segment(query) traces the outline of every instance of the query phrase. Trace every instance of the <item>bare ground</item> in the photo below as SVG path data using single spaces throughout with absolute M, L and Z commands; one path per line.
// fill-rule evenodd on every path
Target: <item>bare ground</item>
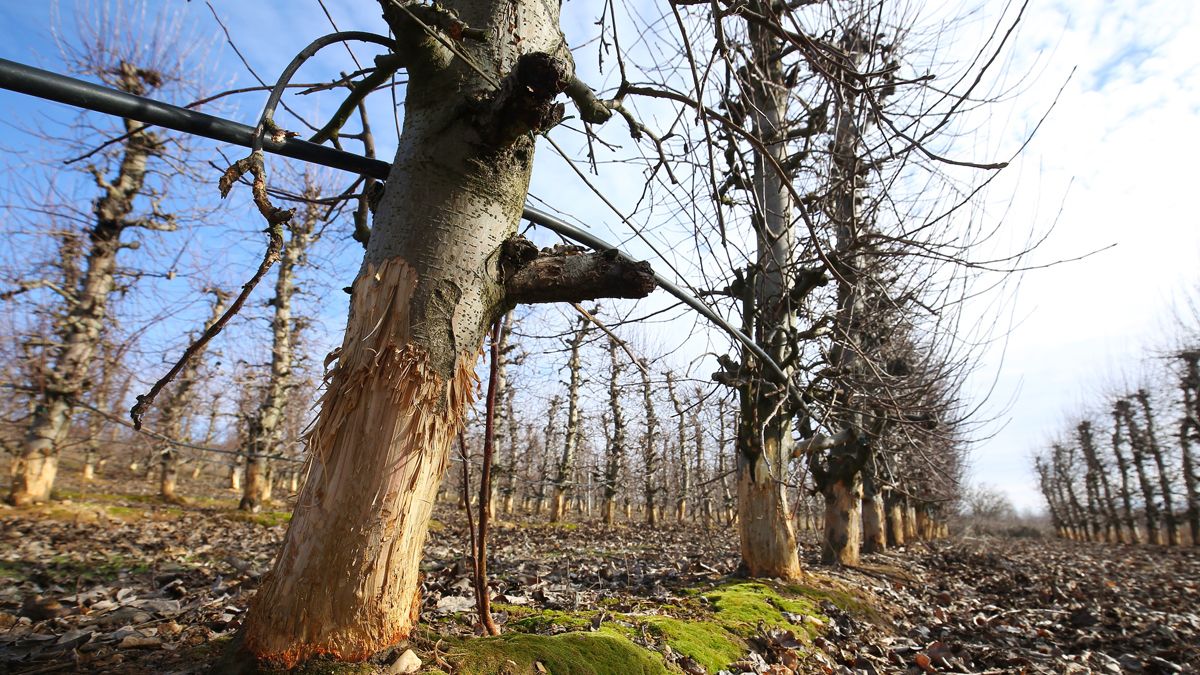
M 802 587 L 815 608 L 812 618 L 786 616 L 812 629 L 815 637 L 760 624 L 744 635 L 744 654 L 725 665 L 727 672 L 774 673 L 1161 673 L 1200 672 L 1200 550 L 1079 544 L 1047 539 L 971 539 L 924 543 L 867 558 L 861 570 L 831 570 L 818 566 L 816 544 L 806 543 L 803 550 L 811 574 Z M 160 504 L 147 495 L 129 494 L 143 484 L 127 481 L 64 491 L 65 500 L 26 509 L 0 508 L 0 672 L 206 672 L 226 647 L 284 532 L 285 510 L 248 516 L 234 511 L 232 497 L 198 499 L 185 506 Z M 733 581 L 737 561 L 735 536 L 725 528 L 564 525 L 531 522 L 499 523 L 492 539 L 491 579 L 498 619 L 507 630 L 547 634 L 595 630 L 602 622 L 616 623 L 670 672 L 710 672 L 688 653 L 688 642 L 674 642 L 650 629 L 658 616 L 699 624 L 713 618 L 703 592 Z M 410 645 L 428 672 L 456 670 L 454 645 L 474 632 L 465 529 L 458 509 L 441 504 L 426 551 L 423 627 Z

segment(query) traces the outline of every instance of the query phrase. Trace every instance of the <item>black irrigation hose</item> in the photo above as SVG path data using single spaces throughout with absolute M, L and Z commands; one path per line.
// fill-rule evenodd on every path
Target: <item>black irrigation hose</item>
M 250 148 L 254 145 L 255 131 L 253 127 L 87 82 L 0 58 L 0 88 L 66 104 Z M 265 137 L 261 143 L 267 152 L 375 178 L 386 181 L 390 168 L 388 163 L 294 138 L 278 142 Z M 780 366 L 748 336 L 730 324 L 705 304 L 671 281 L 655 273 L 654 278 L 660 287 L 725 331 L 752 352 L 789 388 L 788 378 Z M 526 206 L 523 211 L 523 217 L 564 237 L 598 250 L 615 252 L 627 261 L 634 262 L 632 258 L 596 236 L 539 210 Z

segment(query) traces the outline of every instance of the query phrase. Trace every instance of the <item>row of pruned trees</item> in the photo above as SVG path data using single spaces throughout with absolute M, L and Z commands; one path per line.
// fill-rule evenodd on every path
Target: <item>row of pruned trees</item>
M 718 360 L 718 394 L 657 366 L 648 352 L 623 364 L 612 345 L 585 370 L 581 349 L 607 333 L 584 316 L 562 335 L 568 375 L 536 406 L 522 404 L 516 377 L 489 377 L 517 392 L 490 397 L 509 412 L 497 426 L 511 436 L 499 455 L 500 508 L 532 499 L 552 518 L 561 518 L 597 485 L 602 514 L 614 514 L 622 487 L 646 520 L 706 518 L 732 502 L 744 568 L 752 575 L 793 579 L 802 575 L 795 532 L 799 489 L 821 495 L 826 561 L 855 565 L 865 538 L 876 548 L 912 534 L 934 535 L 939 505 L 949 502 L 962 461 L 965 410 L 957 390 L 971 359 L 954 318 L 970 287 L 971 247 L 982 236 L 956 216 L 981 186 L 976 173 L 1001 167 L 952 156 L 957 120 L 989 97 L 986 83 L 1013 30 L 999 31 L 952 72 L 937 74 L 915 46 L 909 9 L 884 0 L 809 2 L 679 0 L 648 14 L 603 8 L 594 49 L 619 82 L 603 91 L 600 74 L 578 69 L 560 13 L 588 9 L 552 3 L 449 0 L 435 4 L 384 0 L 378 36 L 354 35 L 388 51 L 322 90 L 351 91 L 313 142 L 369 141 L 365 112 L 358 131 L 341 132 L 370 91 L 402 87 L 405 106 L 388 179 L 372 192 L 363 178 L 338 194 L 356 204 L 354 235 L 366 248 L 352 283 L 344 339 L 328 358 L 319 412 L 305 440 L 310 468 L 281 550 L 246 617 L 239 646 L 247 660 L 288 668 L 319 654 L 360 661 L 408 636 L 414 627 L 421 551 L 434 499 L 475 395 L 480 344 L 514 307 L 549 302 L 579 304 L 610 297 L 642 298 L 655 287 L 649 268 L 603 251 L 534 247 L 517 234 L 539 147 L 548 136 L 579 141 L 578 156 L 597 168 L 638 162 L 647 169 L 646 191 L 634 201 L 638 218 L 625 217 L 661 262 L 695 259 L 694 266 L 673 269 L 679 281 L 740 327 L 742 335 Z M 81 370 L 66 367 L 97 349 L 93 340 L 85 353 L 54 346 L 47 361 L 77 386 L 35 389 L 54 415 L 37 408 L 10 498 L 17 503 L 47 496 L 65 432 L 35 420 L 61 420 L 88 387 Z M 245 173 L 273 241 L 262 266 L 269 267 L 299 215 L 273 206 L 280 186 L 268 182 L 258 148 L 224 173 L 223 192 Z M 275 111 L 276 95 L 260 115 L 260 132 L 276 136 L 310 122 Z M 279 399 L 269 382 L 253 408 L 265 414 L 245 434 L 254 449 Z M 588 377 L 609 380 L 587 406 L 581 394 Z M 654 237 L 683 255 L 665 255 L 641 232 L 642 219 Z M 288 370 L 276 339 L 269 373 Z M 577 118 L 565 122 L 560 94 L 571 99 Z M 142 143 L 148 130 L 132 129 L 128 138 Z M 118 213 L 121 233 L 135 221 Z M 788 481 L 797 466 L 805 480 Z
M 528 353 L 514 337 L 514 315 L 507 315 L 500 330 L 500 387 L 495 427 L 497 453 L 492 469 L 492 509 L 503 517 L 600 520 L 608 524 L 634 521 L 651 526 L 690 523 L 707 527 L 736 525 L 739 517 L 734 489 L 734 445 L 739 413 L 735 402 L 708 383 L 688 378 L 665 366 L 665 360 L 638 358 L 627 343 L 601 329 L 603 316 L 594 310 L 570 319 L 558 342 L 562 365 L 549 387 L 536 373 L 554 353 Z M 939 424 L 893 426 L 876 441 L 876 451 L 861 459 L 862 492 L 840 494 L 859 500 L 852 505 L 827 497 L 825 467 L 835 461 L 824 455 L 835 448 L 811 449 L 810 461 L 792 464 L 781 483 L 792 497 L 789 519 L 798 529 L 819 532 L 828 549 L 854 547 L 873 552 L 939 533 L 957 495 L 963 456 L 962 445 Z M 482 413 L 476 414 L 465 435 L 465 459 L 476 467 L 482 443 Z M 466 503 L 476 497 L 456 470 L 442 488 L 443 499 Z M 909 416 L 923 419 L 933 413 L 915 406 Z
M 294 481 L 301 449 L 298 440 L 313 397 L 313 371 L 301 349 L 304 330 L 314 318 L 294 313 L 310 251 L 343 201 L 330 199 L 325 179 L 310 171 L 300 172 L 276 193 L 297 203 L 298 214 L 287 223 L 274 274 L 274 293 L 233 330 L 234 341 L 209 344 L 199 338 L 227 321 L 236 283 L 228 278 L 227 263 L 187 249 L 189 242 L 213 240 L 205 225 L 230 215 L 213 206 L 208 181 L 198 170 L 210 154 L 185 137 L 126 118 L 115 127 L 72 121 L 53 131 L 30 129 L 47 161 L 12 167 L 4 241 L 15 254 L 2 261 L 0 291 L 5 328 L 0 349 L 4 359 L 3 447 L 11 459 L 7 501 L 18 506 L 50 498 L 64 451 L 79 451 L 84 481 L 92 480 L 101 466 L 117 455 L 135 474 L 154 473 L 162 499 L 176 502 L 181 463 L 190 462 L 194 479 L 205 466 L 228 466 L 228 484 L 243 493 L 242 508 L 257 509 L 270 495 L 272 478 L 281 473 Z M 77 14 L 76 42 L 60 42 L 69 70 L 129 94 L 175 99 L 214 100 L 195 87 L 204 40 L 182 37 L 187 31 L 178 19 L 140 14 L 135 7 L 119 5 L 106 12 Z M 134 397 L 169 367 L 188 344 L 196 347 L 165 384 L 145 420 L 147 434 L 131 434 L 122 426 Z M 280 472 L 272 472 L 268 457 L 286 456 Z M 310 287 L 305 309 L 326 292 Z
M 1170 354 L 1163 385 L 1154 389 L 1146 387 L 1106 397 L 1103 415 L 1081 418 L 1071 430 L 1033 458 L 1039 484 L 1055 529 L 1061 537 L 1079 540 L 1168 545 L 1200 545 L 1200 495 L 1195 453 L 1200 436 L 1200 350 L 1185 347 Z

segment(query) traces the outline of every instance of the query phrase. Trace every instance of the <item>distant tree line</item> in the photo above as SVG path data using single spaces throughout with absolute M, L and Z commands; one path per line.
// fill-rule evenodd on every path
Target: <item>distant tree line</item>
M 1085 541 L 1171 545 L 1200 545 L 1200 500 L 1195 452 L 1200 440 L 1200 342 L 1167 352 L 1163 377 L 1154 384 L 1104 395 L 1094 414 L 1080 416 L 1074 426 L 1033 458 L 1040 489 L 1059 537 Z

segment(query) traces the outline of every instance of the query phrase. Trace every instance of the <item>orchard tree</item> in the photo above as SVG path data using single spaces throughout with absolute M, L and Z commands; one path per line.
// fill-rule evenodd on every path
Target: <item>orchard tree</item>
M 38 392 L 21 441 L 7 501 L 15 506 L 48 499 L 56 478 L 60 451 L 71 426 L 77 404 L 86 397 L 92 384 L 90 375 L 100 351 L 106 328 L 114 321 L 113 298 L 133 285 L 122 277 L 121 252 L 138 248 L 144 238 L 138 230 L 169 231 L 177 228 L 177 218 L 163 209 L 168 180 L 154 169 L 156 164 L 186 165 L 175 155 L 187 145 L 172 142 L 161 132 L 133 119 L 124 119 L 118 143 L 88 149 L 83 166 L 96 191 L 90 210 L 72 215 L 71 223 L 86 222 L 83 231 L 63 234 L 58 278 L 23 279 L 4 296 L 43 288 L 51 291 L 53 322 L 36 377 L 29 385 Z M 95 24 L 88 15 L 79 16 L 80 45 L 59 44 L 71 70 L 97 78 L 109 86 L 134 95 L 158 94 L 180 85 L 197 41 L 183 38 L 178 21 L 155 19 L 141 23 L 137 11 L 98 12 Z M 59 204 L 43 212 L 71 212 L 71 205 Z
M 252 659 L 290 667 L 320 654 L 355 662 L 406 638 L 415 624 L 419 602 L 419 563 L 434 497 L 475 385 L 474 369 L 485 332 L 509 307 L 522 302 L 580 301 L 607 296 L 641 297 L 654 289 L 650 270 L 600 254 L 541 254 L 514 237 L 528 190 L 536 135 L 553 127 L 564 116 L 558 95 L 573 96 L 585 121 L 601 122 L 612 113 L 575 75 L 571 54 L 560 30 L 558 3 L 521 4 L 476 0 L 429 5 L 382 1 L 386 23 L 395 36 L 391 58 L 408 71 L 404 117 L 398 150 L 375 215 L 361 270 L 353 285 L 346 334 L 307 444 L 311 458 L 308 475 L 275 566 L 254 600 L 244 626 L 242 647 Z

